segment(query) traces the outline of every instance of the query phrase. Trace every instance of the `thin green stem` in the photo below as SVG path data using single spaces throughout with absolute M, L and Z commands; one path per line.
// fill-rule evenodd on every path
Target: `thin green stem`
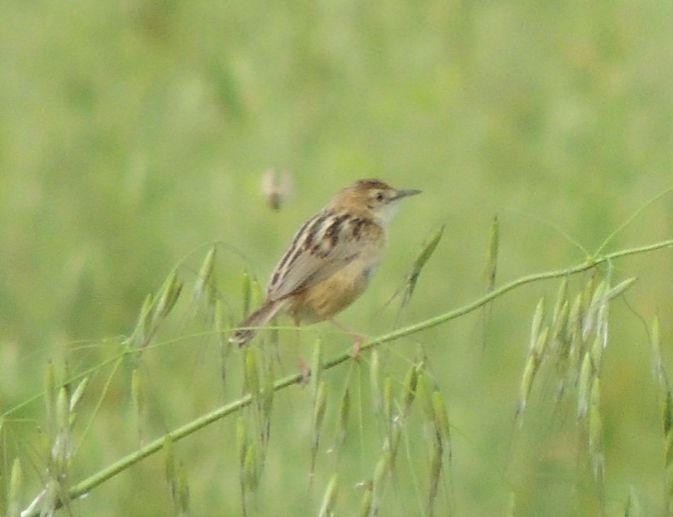
M 361 350 L 365 350 L 447 322 L 478 309 L 492 300 L 520 286 L 534 282 L 577 274 L 591 269 L 603 263 L 608 263 L 622 257 L 644 253 L 668 247 L 673 247 L 673 239 L 657 243 L 615 252 L 599 257 L 588 258 L 585 262 L 568 268 L 534 274 L 517 279 L 490 292 L 470 303 L 459 308 L 381 336 L 362 345 Z M 77 499 L 134 464 L 162 449 L 166 442 L 166 436 L 157 439 L 70 488 L 69 493 L 69 500 Z M 249 394 L 168 433 L 171 440 L 175 442 L 249 405 L 253 400 Z M 274 392 L 302 382 L 303 376 L 299 372 L 274 382 Z M 351 352 L 345 352 L 323 363 L 323 370 L 332 368 L 352 358 Z
M 71 487 L 70 492 L 70 499 L 80 497 L 92 489 L 134 464 L 160 450 L 165 445 L 167 436 L 175 442 L 199 430 L 216 421 L 249 405 L 252 401 L 252 396 L 248 394 L 235 401 L 202 416 L 160 438 L 155 440 L 81 482 Z M 297 383 L 301 382 L 303 378 L 299 373 L 277 381 L 274 385 L 274 390 L 280 390 Z
M 397 330 L 374 339 L 362 345 L 360 350 L 365 350 L 406 336 L 428 328 L 434 327 L 476 310 L 496 298 L 516 288 L 529 283 L 577 274 L 591 269 L 603 263 L 609 262 L 626 256 L 644 253 L 667 247 L 673 247 L 673 239 L 657 243 L 615 252 L 600 257 L 587 259 L 585 262 L 568 268 L 529 275 L 515 280 L 489 292 L 483 296 L 470 303 L 459 308 L 418 323 Z M 330 368 L 343 362 L 351 357 L 349 353 L 345 353 L 325 362 L 324 369 Z
M 651 199 L 639 208 L 608 236 L 595 252 L 598 256 L 608 244 L 623 230 L 640 215 L 640 213 L 663 197 L 673 192 L 673 187 L 671 187 L 658 194 Z

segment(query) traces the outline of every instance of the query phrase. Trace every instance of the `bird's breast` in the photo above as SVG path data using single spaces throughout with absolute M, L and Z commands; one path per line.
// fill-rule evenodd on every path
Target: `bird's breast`
M 366 289 L 378 266 L 378 261 L 363 261 L 358 259 L 352 262 L 329 277 L 297 295 L 290 311 L 294 317 L 306 323 L 312 323 L 332 318 L 353 303 Z

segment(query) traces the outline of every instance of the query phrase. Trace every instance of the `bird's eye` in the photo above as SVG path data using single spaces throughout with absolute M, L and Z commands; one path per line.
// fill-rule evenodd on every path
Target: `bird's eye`
M 382 192 L 378 192 L 376 195 L 376 199 L 378 202 L 382 202 L 384 199 L 384 194 Z

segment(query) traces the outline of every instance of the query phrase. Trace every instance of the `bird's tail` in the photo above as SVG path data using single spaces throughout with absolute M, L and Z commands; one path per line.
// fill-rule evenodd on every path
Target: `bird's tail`
M 267 300 L 263 305 L 249 316 L 243 322 L 239 324 L 237 329 L 228 341 L 235 343 L 242 347 L 246 345 L 258 333 L 259 329 L 268 323 L 283 308 L 285 300 Z

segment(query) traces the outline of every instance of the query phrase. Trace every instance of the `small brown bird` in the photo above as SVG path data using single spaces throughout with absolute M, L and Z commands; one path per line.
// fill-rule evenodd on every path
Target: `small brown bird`
M 307 221 L 296 234 L 292 243 L 274 270 L 267 291 L 267 297 L 263 305 L 240 324 L 229 341 L 243 346 L 253 338 L 261 327 L 267 324 L 276 315 L 286 313 L 292 317 L 296 325 L 328 320 L 343 328 L 332 318 L 351 304 L 363 293 L 381 261 L 385 247 L 387 229 L 402 199 L 421 192 L 417 190 L 398 190 L 376 179 L 363 179 L 341 190 L 324 209 Z

